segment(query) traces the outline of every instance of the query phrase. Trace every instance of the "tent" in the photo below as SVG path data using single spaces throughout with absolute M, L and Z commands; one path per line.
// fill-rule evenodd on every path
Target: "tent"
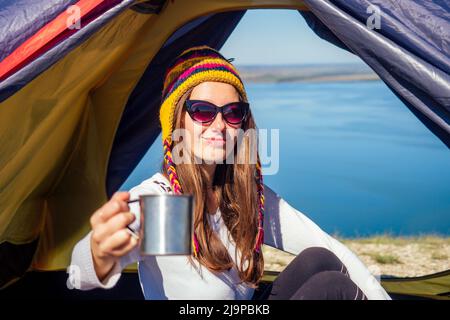
M 449 1 L 369 0 L 236 0 L 223 1 L 201 0 L 182 1 L 170 0 L 0 0 L 0 260 L 0 287 L 9 287 L 21 277 L 37 281 L 60 279 L 70 260 L 70 254 L 75 243 L 88 232 L 90 214 L 110 197 L 121 185 L 136 166 L 159 134 L 158 112 L 163 73 L 168 63 L 189 46 L 205 44 L 220 49 L 247 10 L 259 8 L 296 9 L 318 36 L 357 55 L 372 68 L 413 114 L 446 145 L 450 148 L 450 5 Z M 389 291 L 399 294 L 445 296 L 450 290 L 448 272 L 432 278 L 442 286 L 430 291 L 429 282 L 418 278 L 413 291 L 406 281 L 390 279 L 386 284 Z M 375 10 L 381 14 L 381 28 L 368 28 L 368 20 Z

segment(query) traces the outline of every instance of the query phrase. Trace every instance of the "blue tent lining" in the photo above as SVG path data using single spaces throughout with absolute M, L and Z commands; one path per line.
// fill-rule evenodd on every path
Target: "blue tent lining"
M 375 31 L 416 56 L 447 73 L 450 73 L 450 58 L 448 54 L 450 44 L 444 40 L 450 40 L 449 16 L 450 8 L 449 4 L 444 1 L 421 1 L 399 0 L 395 1 L 377 0 L 361 0 L 355 1 L 337 0 L 332 3 L 342 11 L 355 18 L 365 25 L 368 17 L 371 13 L 366 12 L 369 6 L 377 6 L 381 14 L 381 28 Z M 433 17 L 433 19 L 427 19 L 427 17 Z

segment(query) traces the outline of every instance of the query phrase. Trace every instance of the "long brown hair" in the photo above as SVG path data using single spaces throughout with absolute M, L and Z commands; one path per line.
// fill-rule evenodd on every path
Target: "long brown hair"
M 234 259 L 241 262 L 236 266 L 241 281 L 252 287 L 256 287 L 263 274 L 264 268 L 264 260 L 262 251 L 254 252 L 255 239 L 258 229 L 258 200 L 257 187 L 255 179 L 255 165 L 245 161 L 235 161 L 231 163 L 217 164 L 213 181 L 213 191 L 217 197 L 222 218 L 230 233 L 236 246 L 236 253 L 241 256 Z M 206 217 L 207 188 L 206 181 L 206 175 L 201 165 L 192 160 L 190 163 L 180 163 L 176 165 L 177 176 L 184 193 L 190 193 L 194 195 L 195 206 L 194 213 L 194 229 L 198 238 L 199 252 L 197 258 L 200 264 L 205 266 L 212 272 L 220 272 L 231 269 L 234 263 L 227 250 L 218 236 L 211 228 Z M 185 111 L 184 105 L 185 101 L 190 95 L 193 88 L 181 97 L 175 109 L 173 126 L 174 130 L 182 128 Z M 244 137 L 240 143 L 246 143 L 246 147 L 238 148 L 235 144 L 234 153 L 235 159 L 250 159 L 249 153 L 253 151 L 248 138 Z M 256 125 L 250 110 L 249 115 L 240 127 L 244 132 L 248 129 L 256 129 Z M 164 159 L 161 172 L 166 176 Z M 174 141 L 174 146 L 178 143 Z

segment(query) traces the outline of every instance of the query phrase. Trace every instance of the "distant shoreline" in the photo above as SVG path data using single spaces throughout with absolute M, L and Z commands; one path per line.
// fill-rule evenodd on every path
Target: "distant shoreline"
M 271 65 L 263 66 L 249 66 L 243 65 L 237 67 L 244 82 L 251 83 L 278 83 L 301 82 L 313 83 L 328 82 L 368 81 L 375 81 L 380 80 L 377 74 L 372 71 L 369 67 L 361 64 L 337 64 L 335 65 L 285 65 L 275 66 Z

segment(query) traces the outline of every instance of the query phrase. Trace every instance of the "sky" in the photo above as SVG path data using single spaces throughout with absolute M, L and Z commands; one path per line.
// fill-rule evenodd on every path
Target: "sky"
M 298 11 L 281 9 L 255 9 L 248 10 L 229 38 L 220 51 L 226 58 L 235 58 L 233 65 L 271 65 L 294 64 L 316 64 L 339 63 L 363 63 L 358 57 L 325 41 L 317 36 L 308 26 Z

